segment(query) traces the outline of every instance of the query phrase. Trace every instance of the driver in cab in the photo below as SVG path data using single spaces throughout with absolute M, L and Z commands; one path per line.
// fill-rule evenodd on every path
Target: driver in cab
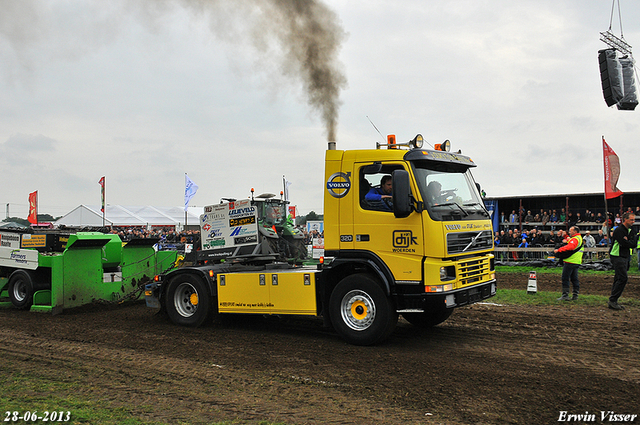
M 268 226 L 271 226 L 275 224 L 277 220 L 278 216 L 277 212 L 274 207 L 270 206 L 267 206 L 264 221 Z
M 385 175 L 381 178 L 380 187 L 372 187 L 365 196 L 365 199 L 370 206 L 377 210 L 384 211 L 392 211 L 392 179 L 391 175 Z
M 445 201 L 444 197 L 442 194 L 442 187 L 439 182 L 434 180 L 428 184 L 427 189 L 428 198 L 427 200 L 430 205 L 437 205 Z

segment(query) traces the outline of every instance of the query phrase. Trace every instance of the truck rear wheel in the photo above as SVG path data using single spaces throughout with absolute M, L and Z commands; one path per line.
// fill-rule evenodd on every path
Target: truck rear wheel
M 211 296 L 206 286 L 202 280 L 193 276 L 185 275 L 179 275 L 171 279 L 167 290 L 166 299 L 166 311 L 173 323 L 186 326 L 197 327 L 203 324 L 209 316 L 211 309 Z
M 448 309 L 445 307 L 440 307 L 420 313 L 402 313 L 403 317 L 410 323 L 415 326 L 423 328 L 429 328 L 437 325 L 443 322 L 449 318 L 453 312 L 453 308 Z
M 389 336 L 395 328 L 398 317 L 392 302 L 377 283 L 372 276 L 365 274 L 356 274 L 347 277 L 340 281 L 331 294 L 329 305 L 330 317 L 335 329 L 347 342 L 357 345 L 370 345 L 381 342 Z
M 13 306 L 19 309 L 29 309 L 33 303 L 33 297 L 35 290 L 35 286 L 32 278 L 30 274 L 23 270 L 16 270 L 11 275 L 8 284 L 8 295 Z

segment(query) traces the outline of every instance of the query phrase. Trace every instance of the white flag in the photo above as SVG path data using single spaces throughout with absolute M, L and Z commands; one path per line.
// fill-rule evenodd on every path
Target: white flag
M 287 201 L 289 200 L 289 187 L 292 183 L 286 180 L 285 176 L 283 176 L 284 194 L 284 200 Z
M 188 177 L 186 173 L 185 174 L 185 204 L 184 211 L 186 212 L 188 208 L 189 203 L 191 199 L 196 193 L 199 187 Z

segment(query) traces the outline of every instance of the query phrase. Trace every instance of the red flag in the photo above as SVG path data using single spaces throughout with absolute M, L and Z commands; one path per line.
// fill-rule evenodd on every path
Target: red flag
M 104 176 L 102 177 L 101 177 L 98 183 L 100 184 L 101 188 L 101 212 L 104 212 L 105 204 L 105 176 Z
M 604 135 L 602 139 L 603 145 L 604 173 L 605 177 L 605 198 L 607 199 L 616 198 L 624 193 L 617 188 L 617 184 L 620 173 L 620 165 L 619 158 L 616 154 L 605 141 Z
M 288 212 L 292 219 L 296 219 L 296 207 L 294 206 L 289 206 L 288 208 Z
M 29 194 L 29 214 L 27 218 L 29 222 L 33 224 L 37 224 L 38 223 L 37 216 L 37 191 L 35 191 Z

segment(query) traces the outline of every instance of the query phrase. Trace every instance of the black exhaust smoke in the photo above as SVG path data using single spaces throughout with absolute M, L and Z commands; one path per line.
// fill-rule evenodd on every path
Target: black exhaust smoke
M 341 89 L 346 86 L 346 78 L 342 71 L 337 57 L 341 42 L 345 34 L 338 22 L 337 16 L 325 5 L 318 1 L 282 0 L 269 0 L 282 25 L 277 24 L 275 28 L 280 31 L 279 37 L 284 48 L 288 50 L 287 57 L 292 67 L 293 75 L 299 75 L 303 82 L 308 98 L 308 103 L 320 113 L 326 128 L 328 141 L 335 141 L 338 115 L 338 111 L 340 104 L 339 97 Z
M 256 67 L 271 74 L 275 71 L 291 81 L 302 84 L 308 103 L 322 118 L 329 141 L 335 141 L 340 92 L 346 85 L 346 79 L 338 59 L 339 48 L 346 35 L 335 12 L 331 10 L 320 0 L 112 0 L 107 8 L 103 2 L 80 2 L 91 11 L 96 10 L 100 12 L 86 15 L 94 18 L 76 29 L 80 32 L 69 38 L 77 41 L 77 45 L 57 47 L 65 54 L 71 57 L 81 56 L 91 43 L 97 47 L 114 38 L 125 18 L 131 15 L 142 21 L 155 33 L 161 33 L 167 17 L 176 12 L 176 7 L 186 10 L 197 19 L 207 19 L 212 32 L 221 42 L 233 44 L 240 47 L 252 46 L 257 54 Z M 18 54 L 31 44 L 47 39 L 56 28 L 50 15 L 43 9 L 38 7 L 38 0 L 25 0 L 20 2 L 8 2 L 3 9 L 4 20 L 0 18 L 0 40 L 6 39 Z M 273 75 L 269 75 L 270 82 L 274 80 Z M 25 60 L 27 71 L 29 63 Z
M 341 90 L 346 87 L 347 81 L 338 58 L 339 51 L 346 34 L 342 28 L 336 13 L 319 0 L 179 0 L 181 4 L 195 12 L 209 15 L 212 30 L 223 40 L 229 41 L 229 31 L 237 35 L 233 43 L 251 42 L 259 52 L 265 52 L 275 40 L 280 58 L 277 67 L 287 79 L 301 82 L 305 91 L 309 105 L 320 114 L 324 124 L 328 141 L 335 141 Z M 264 60 L 273 61 L 274 57 L 265 57 Z M 230 26 L 237 25 L 237 29 Z

